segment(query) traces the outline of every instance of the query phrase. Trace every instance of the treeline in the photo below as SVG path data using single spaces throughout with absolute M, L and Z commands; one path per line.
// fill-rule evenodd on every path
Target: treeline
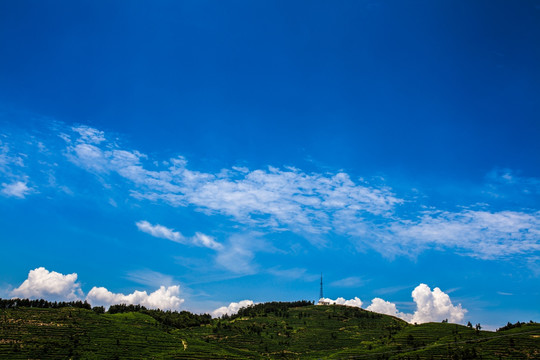
M 211 323 L 212 319 L 211 315 L 207 314 L 194 314 L 187 311 L 179 311 L 181 312 L 173 311 L 147 310 L 143 312 L 152 317 L 159 322 L 165 325 L 177 328 L 182 328 L 195 327 Z
M 157 321 L 167 326 L 178 328 L 187 328 L 211 323 L 212 317 L 208 314 L 194 314 L 187 311 L 168 311 L 148 309 L 145 306 L 137 305 L 117 304 L 110 306 L 107 312 L 109 314 L 133 312 L 139 312 L 149 315 Z M 14 309 L 23 307 L 38 308 L 47 308 L 56 309 L 70 307 L 91 310 L 99 314 L 105 313 L 105 308 L 101 306 L 93 307 L 86 301 L 56 302 L 52 302 L 42 299 L 37 300 L 23 299 L 4 299 L 0 298 L 0 309 Z
M 148 309 L 146 307 L 139 305 L 118 304 L 110 306 L 108 313 L 111 314 L 131 312 L 138 312 L 143 313 L 152 317 L 157 321 L 167 326 L 178 328 L 185 328 L 198 326 L 211 323 L 212 317 L 208 314 L 194 314 L 187 311 L 168 311 Z
M 510 322 L 506 323 L 508 324 L 496 330 L 497 332 L 501 331 L 508 330 L 515 328 L 520 328 L 521 326 L 527 324 L 524 322 L 517 321 L 514 325 Z M 531 319 L 529 323 L 532 324 L 534 323 Z
M 236 314 L 230 316 L 226 314 L 221 317 L 224 319 L 234 319 L 240 317 L 251 317 L 266 316 L 269 314 L 273 314 L 279 317 L 283 317 L 288 315 L 288 308 L 309 306 L 315 304 L 311 301 L 301 300 L 302 301 L 288 302 L 270 302 L 252 305 L 250 306 L 241 308 Z
M 53 308 L 55 309 L 68 307 L 77 308 L 88 309 L 88 310 L 92 309 L 91 305 L 86 301 L 83 302 L 79 300 L 78 301 L 64 302 L 52 302 L 42 299 L 35 300 L 14 298 L 15 299 L 4 299 L 0 298 L 0 309 L 14 309 L 20 307 L 47 308 Z

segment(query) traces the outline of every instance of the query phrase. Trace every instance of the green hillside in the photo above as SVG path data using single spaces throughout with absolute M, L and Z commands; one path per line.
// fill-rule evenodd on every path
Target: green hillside
M 5 359 L 180 359 L 324 359 L 540 359 L 540 323 L 517 324 L 506 330 L 496 332 L 480 331 L 456 324 L 434 323 L 411 325 L 397 318 L 347 306 L 314 306 L 307 302 L 260 304 L 241 311 L 238 315 L 221 319 L 213 319 L 184 312 L 179 313 L 148 310 L 138 307 L 112 307 L 110 313 L 102 313 L 99 308 L 93 310 L 77 307 L 43 308 L 17 307 L 0 310 L 0 358 Z

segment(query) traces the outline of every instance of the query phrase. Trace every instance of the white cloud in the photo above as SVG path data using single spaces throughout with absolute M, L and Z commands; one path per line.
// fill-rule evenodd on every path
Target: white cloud
M 104 132 L 87 126 L 81 125 L 83 126 L 72 127 L 72 130 L 76 132 L 80 135 L 80 140 L 78 141 L 85 142 L 96 144 L 100 144 L 100 143 L 105 141 L 106 140 L 104 134 Z
M 412 314 L 407 314 L 399 312 L 395 304 L 384 300 L 380 298 L 373 298 L 371 304 L 366 309 L 366 310 L 378 313 L 394 316 L 410 322 L 412 318 Z
M 197 232 L 191 239 L 193 243 L 194 244 L 198 246 L 205 247 L 216 250 L 221 250 L 223 249 L 223 245 L 215 241 L 213 237 Z
M 338 297 L 338 298 L 334 300 L 329 298 L 325 298 L 321 299 L 328 303 L 333 304 L 349 306 L 356 307 L 362 307 L 362 302 L 357 296 L 353 299 L 346 300 L 346 299 L 342 297 Z
M 341 172 L 334 174 L 305 173 L 295 168 L 279 169 L 270 167 L 266 170 L 250 170 L 246 168 L 235 167 L 214 173 L 206 173 L 189 170 L 185 158 L 174 158 L 167 162 L 168 168 L 157 171 L 145 169 L 141 161 L 145 156 L 138 152 L 121 149 L 114 143 L 106 141 L 102 132 L 85 127 L 83 130 L 77 129 L 76 141 L 67 141 L 67 155 L 72 162 L 88 170 L 100 173 L 115 172 L 133 183 L 136 188 L 132 190 L 132 197 L 165 202 L 175 206 L 195 205 L 200 211 L 227 215 L 242 223 L 274 228 L 285 227 L 293 231 L 320 234 L 330 231 L 341 219 L 345 214 L 358 220 L 365 214 L 380 215 L 390 213 L 404 201 L 394 196 L 388 188 L 382 187 L 377 188 L 355 183 L 348 174 Z
M 70 148 L 70 159 L 75 162 L 75 164 L 80 166 L 88 170 L 100 173 L 104 172 L 108 172 L 108 160 L 103 152 L 99 148 L 94 145 L 90 144 L 78 144 Z
M 226 306 L 221 307 L 213 311 L 212 311 L 211 315 L 214 317 L 220 317 L 226 314 L 229 315 L 236 314 L 240 308 L 246 307 L 254 305 L 254 302 L 251 300 L 243 300 L 239 302 L 233 302 Z
M 540 212 L 530 213 L 508 211 L 494 212 L 465 210 L 459 213 L 445 212 L 428 212 L 418 222 L 406 221 L 396 222 L 390 225 L 390 231 L 386 236 L 393 237 L 408 248 L 430 246 L 460 249 L 466 255 L 486 259 L 502 258 L 518 254 L 524 254 L 540 250 Z
M 25 167 L 24 161 L 21 155 L 25 154 L 17 154 L 13 154 L 14 152 L 7 143 L 0 141 L 0 173 L 3 173 L 9 175 L 13 174 L 14 170 L 14 167 L 21 168 Z
M 149 234 L 155 237 L 166 239 L 180 243 L 184 243 L 185 238 L 178 232 L 173 231 L 173 230 L 159 224 L 155 225 L 150 224 L 148 221 L 140 221 L 135 224 L 139 230 Z
M 29 272 L 28 277 L 21 285 L 10 292 L 10 296 L 22 298 L 42 298 L 51 301 L 72 301 L 84 299 L 84 294 L 81 289 L 81 285 L 77 281 L 78 275 L 75 273 L 65 275 L 54 271 L 49 271 L 43 267 L 39 267 Z M 94 306 L 103 306 L 107 307 L 114 304 L 139 304 L 149 308 L 168 310 L 178 310 L 184 301 L 179 296 L 181 288 L 177 285 L 163 286 L 149 294 L 145 291 L 134 291 L 133 293 L 126 295 L 119 293 L 113 293 L 103 287 L 93 287 L 87 295 L 86 300 Z M 154 272 L 141 274 L 141 273 L 132 274 L 132 277 L 140 278 L 141 282 L 148 282 L 150 276 L 154 279 L 163 280 L 164 275 Z
M 416 311 L 412 314 L 399 312 L 395 304 L 384 300 L 380 298 L 374 298 L 370 306 L 366 308 L 367 310 L 398 317 L 411 323 L 439 322 L 446 319 L 450 322 L 454 323 L 458 323 L 462 322 L 467 310 L 462 308 L 461 304 L 453 305 L 449 295 L 442 291 L 437 287 L 432 290 L 425 284 L 419 284 L 412 292 L 412 297 L 416 305 Z
M 395 212 L 405 201 L 397 196 L 387 186 L 372 186 L 362 181 L 354 181 L 346 172 L 328 173 L 307 173 L 295 168 L 269 168 L 251 170 L 245 167 L 234 167 L 206 173 L 189 169 L 187 161 L 181 157 L 159 162 L 148 160 L 146 156 L 135 150 L 122 149 L 116 142 L 108 140 L 103 132 L 89 127 L 76 127 L 66 138 L 66 155 L 75 164 L 102 177 L 115 173 L 130 183 L 129 192 L 134 198 L 166 203 L 172 206 L 190 206 L 207 214 L 222 214 L 241 224 L 274 231 L 289 230 L 318 245 L 325 244 L 328 232 L 347 237 L 362 250 L 370 247 L 389 257 L 399 254 L 413 255 L 427 248 L 447 249 L 452 248 L 464 255 L 485 259 L 496 259 L 531 253 L 540 251 L 540 211 L 501 211 L 497 212 L 466 210 L 460 212 L 428 211 L 418 218 L 400 218 Z M 222 248 L 209 238 L 196 235 L 189 240 L 182 238 L 180 233 L 164 228 L 160 236 L 177 241 L 186 241 L 218 250 Z M 507 170 L 501 174 L 491 175 L 504 183 L 527 183 L 529 188 L 538 188 L 539 180 L 519 178 Z
M 199 232 L 197 232 L 194 236 L 187 238 L 180 233 L 164 226 L 157 224 L 158 225 L 153 225 L 147 221 L 142 220 L 136 223 L 138 229 L 155 237 L 161 238 L 184 244 L 190 243 L 190 244 L 201 247 L 206 247 L 218 251 L 223 250 L 223 245 L 210 236 Z
M 9 184 L 3 183 L 2 184 L 3 189 L 2 187 L 1 193 L 6 196 L 11 197 L 24 198 L 34 190 L 28 187 L 26 182 L 18 181 Z
M 184 299 L 179 298 L 180 290 L 179 285 L 164 287 L 166 286 L 162 286 L 157 290 L 149 294 L 145 291 L 135 291 L 131 294 L 125 295 L 121 293 L 113 293 L 103 287 L 93 287 L 88 294 L 86 298 L 87 301 L 94 306 L 103 306 L 108 307 L 115 304 L 139 304 L 148 308 L 167 310 L 178 310 L 184 301 Z
M 238 274 L 251 274 L 255 272 L 256 267 L 252 262 L 254 255 L 254 250 L 263 250 L 264 244 L 258 237 L 258 233 L 252 233 L 250 234 L 236 234 L 230 237 L 228 243 L 217 253 L 216 260 L 217 264 L 231 272 Z
M 28 277 L 19 287 L 10 292 L 12 296 L 22 298 L 42 298 L 53 301 L 70 301 L 79 300 L 83 295 L 80 285 L 77 281 L 77 273 L 64 275 L 54 271 L 50 272 L 42 266 L 29 272 Z
M 505 187 L 514 187 L 521 192 L 531 195 L 540 194 L 540 180 L 535 178 L 523 177 L 511 169 L 494 169 L 486 175 L 486 179 L 489 181 L 489 185 L 493 190 L 498 192 L 500 189 L 504 194 Z
M 432 290 L 425 284 L 419 284 L 412 292 L 413 299 L 416 305 L 416 309 L 414 313 L 407 313 L 399 312 L 395 304 L 377 297 L 372 299 L 371 303 L 365 310 L 397 317 L 411 323 L 438 322 L 447 319 L 453 323 L 461 323 L 467 310 L 462 308 L 461 304 L 454 305 L 447 294 L 442 291 L 437 287 Z M 321 299 L 328 303 L 333 304 L 360 307 L 364 304 L 357 296 L 353 299 L 347 300 L 339 296 L 336 300 L 325 298 Z
M 449 296 L 437 287 L 432 290 L 425 284 L 421 284 L 413 290 L 412 295 L 413 299 L 416 304 L 417 308 L 410 321 L 412 323 L 421 323 L 439 321 L 446 319 L 453 323 L 458 323 L 462 321 L 467 310 L 462 308 L 461 304 L 454 306 L 451 301 Z

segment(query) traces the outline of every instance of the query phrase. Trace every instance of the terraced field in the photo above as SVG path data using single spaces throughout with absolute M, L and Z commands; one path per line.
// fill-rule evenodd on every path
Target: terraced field
M 264 310 L 253 316 L 243 316 L 213 320 L 209 323 L 190 327 L 168 326 L 146 313 L 132 312 L 113 314 L 100 314 L 91 310 L 75 308 L 45 309 L 33 308 L 0 309 L 0 358 L 7 359 L 255 359 L 287 358 L 292 359 L 540 359 L 540 323 L 524 324 L 518 328 L 498 332 L 478 331 L 461 325 L 442 323 L 411 325 L 399 319 L 355 308 L 342 306 L 314 306 L 290 307 L 283 311 L 266 310 L 263 305 L 259 308 Z
M 50 309 L 21 308 L 3 310 L 0 325 L 0 359 L 67 359 L 71 358 L 98 359 L 176 358 L 176 354 L 183 354 L 185 350 L 182 338 L 175 333 L 175 329 L 166 327 L 147 315 L 139 313 L 109 314 L 97 314 L 90 310 L 72 308 Z M 206 353 L 227 354 L 205 345 Z

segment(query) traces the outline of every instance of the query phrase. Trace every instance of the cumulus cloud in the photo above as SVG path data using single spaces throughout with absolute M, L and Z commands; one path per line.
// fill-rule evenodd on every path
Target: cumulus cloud
M 87 301 L 94 306 L 103 306 L 108 307 L 114 304 L 139 304 L 148 308 L 167 310 L 178 310 L 184 301 L 178 296 L 180 293 L 180 287 L 177 285 L 166 287 L 162 286 L 157 290 L 149 294 L 145 291 L 135 291 L 131 294 L 125 295 L 121 293 L 113 293 L 105 288 L 103 287 L 93 287 L 89 292 L 86 298 Z
M 80 284 L 77 280 L 78 275 L 75 273 L 65 275 L 54 271 L 49 271 L 43 267 L 39 267 L 29 272 L 28 277 L 21 285 L 10 292 L 10 296 L 22 298 L 42 298 L 51 301 L 72 301 L 81 300 L 85 297 Z M 108 307 L 114 304 L 139 304 L 148 308 L 170 310 L 178 310 L 184 301 L 179 297 L 181 288 L 177 285 L 170 286 L 162 286 L 155 291 L 149 294 L 145 291 L 135 291 L 131 294 L 125 295 L 121 293 L 113 293 L 103 287 L 93 287 L 87 295 L 86 300 L 94 306 L 103 306 Z M 134 275 L 137 279 L 143 277 L 142 282 L 147 282 L 149 276 L 157 278 L 156 274 L 162 275 L 158 277 L 162 279 L 164 275 L 150 271 L 150 275 L 138 273 Z
M 239 302 L 233 302 L 226 306 L 221 307 L 213 311 L 212 311 L 211 315 L 214 317 L 220 317 L 226 314 L 229 315 L 236 314 L 240 308 L 251 306 L 255 303 L 251 300 L 243 300 Z
M 412 314 L 407 314 L 399 312 L 395 304 L 384 300 L 380 298 L 374 298 L 371 303 L 366 309 L 366 310 L 378 313 L 394 316 L 402 319 L 406 321 L 410 322 L 412 318 Z
M 421 284 L 412 291 L 412 296 L 417 308 L 409 322 L 416 323 L 421 323 L 439 321 L 447 319 L 451 322 L 456 323 L 462 322 L 462 321 L 467 310 L 462 308 L 461 304 L 453 305 L 448 294 L 445 293 L 437 287 L 432 290 L 425 284 Z
M 8 183 L 2 183 L 2 188 L 1 192 L 4 196 L 21 198 L 21 199 L 33 191 L 34 190 L 28 187 L 26 182 L 20 181 L 15 181 L 15 182 L 7 184 Z
M 136 225 L 140 231 L 147 233 L 155 237 L 161 238 L 184 244 L 190 244 L 201 247 L 206 247 L 218 251 L 223 250 L 223 245 L 218 242 L 211 236 L 198 232 L 193 236 L 187 238 L 180 233 L 164 226 L 157 224 L 158 225 L 153 225 L 147 221 L 140 221 L 136 223 Z
M 377 297 L 372 300 L 370 305 L 366 307 L 366 310 L 397 317 L 411 323 L 415 323 L 438 322 L 446 319 L 450 322 L 455 323 L 462 323 L 467 310 L 462 308 L 461 304 L 454 305 L 449 296 L 437 287 L 432 290 L 425 284 L 419 284 L 412 292 L 412 297 L 416 305 L 416 309 L 414 313 L 406 313 L 398 311 L 396 304 Z M 349 300 L 339 297 L 335 300 L 327 298 L 319 300 L 331 304 L 344 305 L 358 307 L 362 307 L 363 303 L 358 297 Z
M 39 267 L 29 272 L 28 277 L 19 287 L 10 292 L 12 296 L 22 298 L 42 298 L 54 301 L 72 301 L 81 299 L 83 295 L 80 285 L 77 281 L 77 273 L 64 275 L 54 271 L 49 271 L 43 267 Z
M 324 301 L 330 304 L 342 305 L 356 307 L 362 307 L 362 301 L 357 297 L 347 300 L 346 299 L 342 297 L 338 297 L 338 298 L 334 300 L 329 298 L 323 298 L 318 301 Z
M 371 303 L 366 309 L 375 312 L 395 316 L 411 323 L 415 323 L 438 322 L 446 319 L 450 322 L 454 323 L 458 323 L 462 322 L 467 310 L 462 308 L 461 304 L 453 305 L 449 295 L 443 292 L 437 286 L 432 290 L 425 284 L 419 284 L 412 292 L 412 297 L 416 305 L 416 310 L 413 314 L 399 312 L 395 304 L 384 300 L 380 298 L 374 298 Z

